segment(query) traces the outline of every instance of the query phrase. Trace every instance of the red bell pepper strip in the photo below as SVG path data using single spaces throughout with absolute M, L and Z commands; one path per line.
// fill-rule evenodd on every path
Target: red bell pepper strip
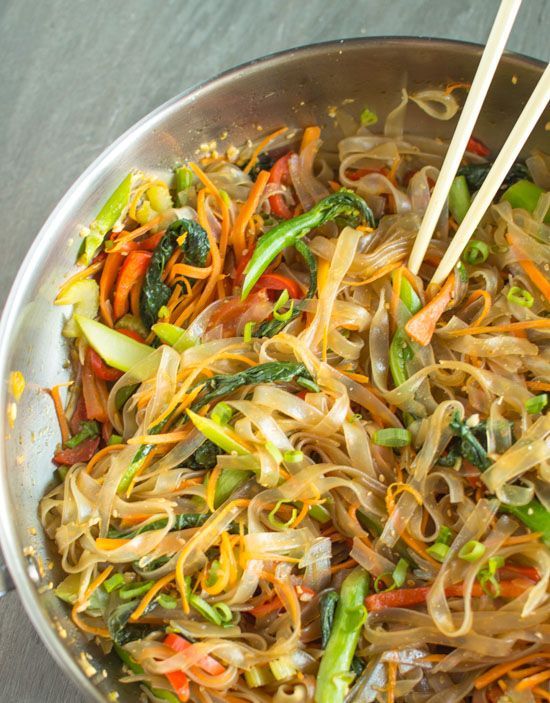
M 108 419 L 107 405 L 108 397 L 108 390 L 105 381 L 95 377 L 92 369 L 90 353 L 91 349 L 89 347 L 86 352 L 84 364 L 82 370 L 82 387 L 84 400 L 86 408 L 86 415 L 88 419 L 100 422 L 106 422 Z
M 166 231 L 160 231 L 141 241 L 128 241 L 121 245 L 117 252 L 125 254 L 129 253 L 133 251 L 142 250 L 153 251 L 160 242 Z
M 128 254 L 118 274 L 114 295 L 113 310 L 115 320 L 119 319 L 128 312 L 130 291 L 137 280 L 144 276 L 148 268 L 152 253 L 144 251 L 133 251 Z
M 206 672 L 214 676 L 222 675 L 225 671 L 225 668 L 215 659 L 209 655 L 207 655 L 200 659 L 197 665 Z M 164 644 L 176 652 L 183 652 L 192 647 L 192 644 L 179 635 L 170 632 L 164 640 Z
M 270 172 L 270 176 L 268 182 L 278 185 L 284 185 L 288 186 L 290 183 L 290 175 L 288 162 L 293 153 L 292 151 L 277 159 Z M 292 211 L 288 206 L 283 195 L 279 193 L 269 197 L 270 206 L 272 211 L 275 216 L 286 220 L 291 219 L 293 215 Z
M 173 672 L 169 672 L 165 674 L 168 680 L 182 703 L 186 703 L 189 699 L 190 693 L 189 680 L 186 674 L 182 671 L 175 671 Z
M 300 286 L 295 280 L 281 274 L 271 273 L 265 273 L 260 276 L 253 290 L 259 290 L 264 288 L 270 291 L 277 291 L 288 290 L 289 297 L 293 299 L 300 299 L 304 297 L 304 294 Z
M 425 602 L 431 587 L 416 587 L 386 591 L 370 595 L 364 600 L 368 612 L 375 612 L 389 608 L 409 607 L 421 604 Z M 533 586 L 533 582 L 522 579 L 514 579 L 506 581 L 500 581 L 500 597 L 507 599 L 512 599 L 517 597 Z M 445 588 L 445 596 L 450 597 L 461 597 L 464 593 L 464 583 L 459 583 Z M 472 588 L 472 595 L 477 598 L 484 595 L 483 587 L 477 581 Z
M 96 452 L 100 442 L 100 437 L 92 437 L 82 442 L 77 446 L 73 448 L 66 448 L 59 451 L 54 455 L 53 460 L 57 465 L 62 465 L 71 466 L 76 463 L 84 462 L 88 462 Z
M 472 153 L 474 153 L 482 157 L 487 157 L 490 153 L 490 149 L 478 139 L 471 137 L 468 142 L 466 150 Z
M 107 255 L 101 275 L 99 285 L 99 305 L 102 319 L 109 327 L 113 327 L 112 310 L 110 299 L 117 277 L 121 265 L 124 257 L 118 251 Z
M 112 382 L 118 380 L 124 373 L 107 365 L 99 355 L 90 347 L 90 361 L 92 370 L 96 377 L 102 380 Z
M 387 176 L 390 171 L 385 167 L 378 169 L 367 168 L 351 169 L 346 169 L 345 176 L 349 179 L 353 181 L 357 181 L 365 175 L 376 173 L 381 174 Z M 416 171 L 411 171 L 411 177 Z
M 118 328 L 116 331 L 139 342 L 145 344 L 145 338 L 137 332 L 133 330 L 121 328 Z

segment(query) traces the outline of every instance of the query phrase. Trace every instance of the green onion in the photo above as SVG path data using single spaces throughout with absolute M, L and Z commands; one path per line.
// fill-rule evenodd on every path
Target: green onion
M 548 393 L 544 393 L 530 398 L 525 402 L 525 408 L 529 414 L 537 414 L 541 412 L 548 404 Z
M 466 268 L 462 262 L 463 261 L 459 261 L 456 265 L 456 269 L 459 276 L 461 282 L 466 283 L 468 282 L 469 278 Z
M 57 472 L 62 483 L 64 481 L 67 475 L 68 471 L 69 470 L 67 466 L 61 466 L 57 467 Z
M 470 540 L 461 548 L 458 554 L 459 558 L 465 561 L 471 562 L 478 561 L 484 554 L 486 550 L 485 546 L 480 542 L 476 540 Z
M 245 323 L 244 327 L 243 336 L 243 340 L 245 343 L 249 343 L 252 341 L 253 331 L 255 324 L 254 322 L 250 321 L 246 323 Z
M 221 189 L 219 189 L 219 193 L 221 197 L 221 198 L 228 208 L 231 206 L 231 200 L 228 194 L 225 190 Z
M 80 429 L 78 433 L 70 438 L 65 443 L 65 447 L 71 448 L 75 448 L 88 439 L 89 439 L 99 436 L 99 427 L 97 422 L 93 421 L 83 421 L 80 425 Z
M 409 564 L 404 558 L 400 558 L 393 572 L 392 571 L 392 576 L 394 587 L 398 588 L 402 587 L 405 582 L 407 575 Z
M 312 392 L 316 393 L 320 391 L 320 388 L 316 382 L 310 379 L 301 376 L 296 378 L 296 383 L 306 389 Z
M 109 439 L 107 444 L 110 446 L 112 445 L 121 444 L 123 441 L 123 437 L 120 435 L 116 434 L 112 434 Z
M 467 182 L 466 177 L 462 175 L 454 178 L 453 182 L 450 189 L 448 201 L 449 209 L 453 217 L 458 224 L 462 222 L 471 204 L 471 198 Z
M 265 443 L 265 448 L 272 457 L 276 462 L 278 464 L 282 463 L 283 459 L 283 455 L 281 452 L 270 440 Z
M 296 672 L 296 669 L 289 657 L 285 656 L 274 660 L 269 663 L 269 666 L 273 675 L 277 681 L 288 679 L 294 676 Z
M 180 353 L 195 345 L 196 341 L 191 337 L 187 331 L 176 325 L 165 322 L 159 322 L 152 325 L 151 329 L 162 342 L 174 348 L 174 350 Z
M 449 546 L 440 542 L 437 542 L 426 549 L 427 553 L 431 556 L 437 561 L 442 562 L 444 561 L 449 551 Z
M 440 526 L 438 534 L 436 539 L 436 543 L 442 543 L 448 545 L 451 543 L 453 535 L 452 531 L 446 526 Z
M 243 456 L 249 454 L 248 450 L 227 433 L 218 423 L 209 418 L 201 416 L 188 409 L 187 414 L 195 426 L 204 436 L 229 454 L 235 453 Z
M 120 589 L 119 595 L 122 600 L 131 600 L 135 598 L 140 597 L 146 594 L 151 588 L 154 584 L 154 581 L 147 581 L 145 582 L 132 582 L 127 584 Z
M 473 265 L 478 265 L 485 262 L 489 255 L 489 246 L 484 242 L 479 240 L 471 239 L 463 253 L 462 258 L 464 262 Z
M 192 185 L 194 178 L 193 172 L 188 167 L 182 167 L 175 170 L 175 188 L 178 198 L 180 206 L 186 205 L 187 199 L 185 193 Z
M 195 594 L 191 594 L 189 597 L 189 604 L 201 615 L 207 620 L 218 626 L 222 624 L 222 620 L 220 614 L 205 600 Z
M 501 200 L 509 202 L 513 208 L 520 208 L 533 213 L 537 206 L 540 196 L 544 193 L 543 189 L 526 179 L 522 179 L 510 186 L 503 194 Z M 550 213 L 547 213 L 544 220 L 545 223 L 550 223 Z
M 233 410 L 227 403 L 223 402 L 219 402 L 214 408 L 211 413 L 211 419 L 218 424 L 223 425 L 227 425 L 231 419 L 233 415 Z
M 124 576 L 120 573 L 116 573 L 105 581 L 103 584 L 104 589 L 109 593 L 113 592 L 122 586 L 126 583 Z
M 156 600 L 162 608 L 170 610 L 177 608 L 177 600 L 175 597 L 162 593 L 161 593 Z
M 411 442 L 411 434 L 409 430 L 401 428 L 384 428 L 386 429 L 377 430 L 374 434 L 373 439 L 374 443 L 380 446 L 391 447 L 395 448 L 408 446 Z
M 497 578 L 497 570 L 505 565 L 505 561 L 503 557 L 495 556 L 488 559 L 487 568 L 480 570 L 477 577 L 480 584 L 484 592 L 491 597 L 496 598 L 500 595 L 500 585 Z
M 233 618 L 233 614 L 229 606 L 225 603 L 222 602 L 214 604 L 213 608 L 219 613 L 222 623 L 222 624 L 226 625 L 232 622 Z
M 282 505 L 290 502 L 283 499 L 279 500 L 271 511 L 268 516 L 268 521 L 272 527 L 284 530 L 292 524 L 296 518 L 298 513 L 296 508 L 293 508 L 290 519 L 286 522 L 279 521 L 276 514 Z
M 318 505 L 311 505 L 309 508 L 308 515 L 313 519 L 322 524 L 325 524 L 331 520 L 331 515 L 329 511 L 322 505 L 316 504 Z
M 291 301 L 290 307 L 287 311 L 283 313 L 279 312 L 282 307 L 289 301 L 289 294 L 287 289 L 284 289 L 275 304 L 273 310 L 273 318 L 281 322 L 288 322 L 293 317 L 294 301 Z
M 374 124 L 378 121 L 378 117 L 376 113 L 371 110 L 366 106 L 360 114 L 360 120 L 361 126 L 369 126 Z
M 523 307 L 531 308 L 534 302 L 534 298 L 530 292 L 523 288 L 516 286 L 511 287 L 506 296 L 509 302 L 519 305 Z
M 255 688 L 266 685 L 273 682 L 273 677 L 268 667 L 264 667 L 254 666 L 250 669 L 244 671 L 244 677 L 247 684 L 250 688 Z
M 302 451 L 298 450 L 288 450 L 283 453 L 283 461 L 286 463 L 298 463 L 304 460 L 304 455 Z

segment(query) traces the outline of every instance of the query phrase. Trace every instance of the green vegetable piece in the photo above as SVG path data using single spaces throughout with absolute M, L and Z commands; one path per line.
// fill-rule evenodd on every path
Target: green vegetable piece
M 419 311 L 423 306 L 420 298 L 409 281 L 402 275 L 400 287 L 400 298 L 410 313 L 413 315 Z
M 144 672 L 143 668 L 137 663 L 123 647 L 115 643 L 114 648 L 117 654 L 127 668 L 133 673 L 139 675 L 143 674 Z M 144 684 L 152 693 L 158 699 L 167 701 L 169 703 L 179 703 L 179 700 L 177 696 L 169 690 L 165 689 L 154 688 L 145 683 Z
M 123 538 L 130 539 L 145 532 L 161 529 L 167 525 L 167 518 L 161 518 L 161 519 L 151 522 L 133 531 L 122 531 L 111 528 L 108 533 L 108 538 Z M 189 528 L 202 526 L 209 516 L 205 513 L 191 513 L 189 514 L 176 514 L 174 524 L 171 531 L 178 531 Z
M 121 587 L 126 583 L 123 574 L 119 573 L 116 573 L 105 581 L 103 584 L 103 588 L 109 593 L 119 589 Z
M 119 597 L 123 600 L 132 600 L 136 598 L 140 598 L 148 592 L 154 584 L 154 581 L 148 581 L 144 582 L 131 582 L 122 587 L 118 593 Z
M 359 640 L 361 630 L 367 615 L 364 600 L 367 594 L 369 578 L 367 573 L 362 569 L 358 568 L 346 577 L 341 587 L 340 596 L 336 609 L 331 633 L 322 658 L 317 676 L 317 683 L 315 695 L 315 703 L 343 703 L 351 677 L 350 673 L 351 665 Z
M 207 620 L 212 623 L 219 626 L 222 624 L 222 618 L 219 612 L 205 600 L 195 594 L 191 594 L 189 597 L 189 605 L 193 608 Z
M 509 202 L 513 208 L 521 208 L 532 214 L 536 208 L 538 201 L 544 190 L 529 180 L 524 179 L 516 182 L 507 189 L 502 196 L 501 200 Z M 543 222 L 550 224 L 550 213 L 547 213 Z
M 82 265 L 88 266 L 92 260 L 97 250 L 103 242 L 105 235 L 110 231 L 122 214 L 123 211 L 128 204 L 130 198 L 132 179 L 132 174 L 128 174 L 115 190 L 105 203 L 91 225 L 89 234 L 85 238 L 81 250 L 79 261 Z
M 149 328 L 158 321 L 158 311 L 167 303 L 172 293 L 172 289 L 161 280 L 164 269 L 166 264 L 178 246 L 178 239 L 184 234 L 186 235 L 181 245 L 184 256 L 184 263 L 197 267 L 204 267 L 210 250 L 208 237 L 204 229 L 197 223 L 191 220 L 180 219 L 169 226 L 153 253 L 145 276 L 140 298 L 140 307 L 141 317 L 145 325 Z
M 398 328 L 393 336 L 389 351 L 389 363 L 393 381 L 396 387 L 402 384 L 408 379 L 407 362 L 413 359 L 414 353 L 412 349 L 410 339 L 403 328 Z
M 130 384 L 119 389 L 116 394 L 115 401 L 115 405 L 117 410 L 121 410 L 132 395 L 135 393 L 139 386 L 139 384 Z
M 453 538 L 453 534 L 451 530 L 446 526 L 442 525 L 439 529 L 436 541 L 447 545 L 451 544 Z
M 286 463 L 291 463 L 291 464 L 300 462 L 304 459 L 304 455 L 302 451 L 298 450 L 288 450 L 283 453 L 283 461 Z
M 426 549 L 427 553 L 431 556 L 436 560 L 440 562 L 444 561 L 450 549 L 447 545 L 440 542 L 437 542 L 432 545 Z
M 547 392 L 528 399 L 525 403 L 525 408 L 529 414 L 537 414 L 541 412 L 548 405 L 549 399 Z
M 177 600 L 175 597 L 162 593 L 156 599 L 160 606 L 165 609 L 171 610 L 177 608 Z
M 404 585 L 407 575 L 409 567 L 409 563 L 406 559 L 400 558 L 392 574 L 392 578 L 393 584 L 395 588 L 400 588 Z
M 457 171 L 457 176 L 464 176 L 471 192 L 479 190 L 493 164 L 491 161 L 486 163 L 470 164 L 462 167 Z M 522 179 L 529 178 L 529 173 L 527 168 L 524 163 L 516 162 L 511 168 L 503 182 L 504 187 L 510 185 L 518 180 Z
M 376 113 L 367 107 L 365 107 L 360 115 L 360 120 L 361 126 L 365 126 L 364 127 L 372 125 L 378 122 L 378 117 Z
M 479 468 L 484 471 L 492 464 L 488 457 L 486 449 L 476 435 L 480 433 L 486 444 L 486 428 L 485 423 L 480 423 L 473 427 L 469 427 L 465 421 L 461 420 L 458 411 L 450 422 L 449 427 L 460 440 L 459 450 L 462 457 L 466 459 Z M 441 464 L 441 458 L 437 461 Z
M 309 509 L 308 514 L 311 518 L 322 524 L 326 524 L 328 522 L 332 519 L 330 512 L 322 505 L 311 505 Z
M 458 554 L 459 558 L 465 561 L 471 562 L 478 561 L 484 554 L 486 550 L 485 546 L 480 542 L 476 540 L 470 540 L 463 545 Z
M 291 512 L 291 516 L 287 522 L 282 522 L 275 516 L 282 505 L 291 502 L 283 499 L 278 501 L 268 515 L 268 521 L 272 527 L 279 529 L 284 530 L 292 524 L 296 518 L 298 514 L 297 509 L 293 507 Z
M 534 499 L 524 506 L 515 506 L 504 504 L 500 504 L 500 510 L 509 513 L 518 519 L 533 532 L 541 532 L 543 541 L 546 546 L 550 547 L 550 512 L 542 504 L 539 500 Z
M 187 331 L 175 325 L 168 323 L 157 323 L 152 325 L 151 329 L 155 333 L 162 343 L 166 344 L 174 348 L 178 352 L 182 352 L 191 347 L 197 344 L 196 340 L 191 337 Z
M 208 439 L 228 453 L 235 453 L 241 456 L 249 454 L 249 450 L 228 434 L 226 429 L 210 418 L 201 416 L 189 409 L 187 412 L 188 416 L 195 427 Z
M 109 437 L 108 445 L 110 446 L 122 443 L 124 438 L 120 435 L 116 434 L 112 434 L 110 438 Z
M 485 242 L 478 240 L 472 238 L 466 247 L 462 255 L 463 262 L 473 265 L 478 265 L 485 262 L 489 255 L 489 247 Z
M 471 204 L 471 198 L 466 177 L 463 175 L 455 177 L 450 189 L 448 201 L 449 209 L 455 221 L 459 224 L 462 222 Z
M 97 422 L 93 421 L 81 421 L 79 432 L 70 438 L 65 443 L 65 447 L 72 448 L 76 447 L 86 440 L 98 436 L 100 430 Z
M 321 645 L 323 649 L 325 649 L 329 640 L 332 630 L 336 608 L 339 598 L 339 594 L 333 590 L 324 593 L 320 599 L 320 613 L 321 635 Z
M 273 675 L 277 681 L 282 681 L 293 677 L 296 673 L 296 668 L 289 656 L 283 656 L 269 662 L 269 667 Z
M 381 446 L 397 448 L 406 446 L 410 444 L 412 437 L 409 430 L 402 428 L 384 428 L 375 432 L 373 438 L 374 443 Z
M 233 410 L 227 403 L 223 402 L 219 402 L 213 409 L 211 413 L 211 419 L 215 422 L 220 425 L 227 425 L 231 419 L 233 415 Z
M 259 239 L 253 255 L 245 270 L 245 279 L 243 284 L 242 299 L 246 298 L 262 274 L 276 256 L 288 246 L 294 246 L 296 242 L 313 229 L 333 220 L 340 218 L 352 226 L 365 222 L 374 228 L 375 224 L 373 213 L 363 199 L 350 191 L 343 189 L 328 196 L 320 201 L 309 211 L 291 219 L 281 222 L 266 233 Z
M 293 362 L 267 362 L 231 375 L 218 374 L 205 382 L 203 394 L 190 406 L 194 412 L 218 398 L 232 393 L 244 386 L 250 385 L 254 386 L 261 383 L 289 383 L 299 378 L 312 379 L 303 363 Z
M 153 449 L 154 445 L 142 445 L 137 451 L 128 467 L 125 471 L 119 483 L 117 491 L 120 495 L 126 492 L 132 483 L 134 477 L 142 467 L 147 457 Z M 155 432 L 151 428 L 149 431 L 151 434 L 160 433 L 160 429 Z
M 126 372 L 149 355 L 153 350 L 148 346 L 139 342 L 96 321 L 76 314 L 75 318 L 84 336 L 89 344 L 107 364 L 121 371 Z
M 274 679 L 269 668 L 265 667 L 254 666 L 250 669 L 244 671 L 244 677 L 247 684 L 250 688 L 257 688 L 268 684 L 273 683 Z
M 80 574 L 70 574 L 54 589 L 54 594 L 61 600 L 72 605 L 76 602 L 80 586 Z
M 516 286 L 512 286 L 508 292 L 506 296 L 509 301 L 515 304 L 519 305 L 523 307 L 531 308 L 534 303 L 534 298 L 530 292 L 520 287 Z

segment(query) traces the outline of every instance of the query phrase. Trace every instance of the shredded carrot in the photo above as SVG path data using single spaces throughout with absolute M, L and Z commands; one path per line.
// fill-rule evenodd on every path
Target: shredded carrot
M 109 445 L 103 448 L 92 457 L 88 463 L 86 469 L 86 473 L 91 474 L 92 470 L 101 459 L 108 454 L 120 450 L 126 445 L 122 444 L 112 444 L 114 445 Z
M 347 569 L 354 568 L 357 564 L 356 560 L 352 558 L 347 560 L 330 568 L 330 574 L 334 574 Z
M 260 172 L 254 184 L 250 190 L 247 200 L 243 204 L 240 209 L 232 230 L 231 239 L 237 260 L 241 259 L 246 248 L 245 233 L 246 228 L 251 218 L 255 212 L 259 204 L 270 176 L 269 171 L 260 171 Z
M 104 261 L 102 260 L 94 263 L 70 277 L 60 288 L 56 298 L 56 303 L 60 297 L 61 298 L 72 285 L 78 281 L 93 276 L 102 269 L 104 265 Z
M 83 601 L 77 601 L 74 605 L 71 611 L 71 616 L 76 626 L 87 633 L 102 637 L 110 637 L 109 631 L 105 628 L 101 628 L 93 626 L 83 621 L 79 616 L 80 611 L 94 592 L 109 576 L 113 569 L 113 565 L 110 565 L 97 577 L 92 582 L 88 587 L 84 595 Z
M 443 661 L 446 657 L 448 655 L 440 654 L 433 654 L 428 656 L 422 657 L 418 660 L 426 663 L 437 663 Z
M 518 263 L 532 282 L 541 292 L 548 302 L 550 302 L 550 283 L 548 280 L 535 264 L 528 256 L 509 232 L 506 236 L 506 238 L 518 260 Z
M 532 692 L 546 701 L 550 701 L 550 692 L 547 691 L 537 686 L 533 687 Z
M 148 606 L 160 591 L 168 584 L 175 580 L 176 576 L 175 571 L 166 575 L 157 581 L 142 599 L 137 607 L 130 617 L 130 621 L 134 622 L 140 618 Z
M 115 238 L 113 239 L 114 245 L 113 247 L 109 249 L 109 254 L 119 252 L 123 250 L 125 244 L 136 239 L 149 231 L 154 227 L 162 222 L 163 218 L 162 213 L 152 219 L 142 226 L 129 232 L 124 231 L 115 234 Z
M 475 681 L 475 688 L 479 690 L 484 688 L 508 673 L 509 672 L 525 664 L 542 659 L 550 659 L 550 650 L 545 650 L 530 654 L 510 662 L 506 662 L 493 667 L 486 672 Z
M 455 82 L 447 85 L 445 89 L 445 94 L 449 95 L 450 94 L 456 90 L 459 89 L 469 90 L 471 86 L 471 84 L 470 83 L 462 82 Z
M 533 666 L 519 669 L 508 672 L 507 676 L 512 679 L 521 679 L 544 670 L 545 666 L 538 665 L 537 666 Z
M 529 389 L 534 390 L 546 392 L 550 392 L 550 383 L 539 381 L 527 381 L 526 384 Z
M 259 154 L 265 149 L 267 145 L 277 137 L 285 133 L 288 129 L 287 127 L 283 127 L 279 129 L 268 135 L 262 140 L 260 142 L 254 150 L 249 161 L 243 170 L 247 175 L 257 162 Z
M 56 414 L 61 433 L 62 440 L 64 444 L 69 439 L 71 435 L 66 415 L 64 410 L 59 391 L 60 385 L 54 386 L 48 391 L 53 401 Z
M 360 281 L 343 281 L 343 285 L 354 286 L 361 286 L 369 284 L 377 280 L 390 273 L 402 265 L 402 259 L 388 264 L 379 269 L 375 274 L 364 280 Z
M 124 538 L 97 538 L 95 541 L 95 546 L 99 549 L 103 551 L 111 551 L 117 549 L 122 546 L 124 546 L 132 540 Z
M 515 685 L 516 691 L 523 691 L 529 689 L 531 689 L 541 683 L 550 679 L 550 669 L 545 667 L 545 670 L 531 676 L 525 678 Z
M 180 259 L 182 254 L 182 250 L 178 247 L 177 247 L 169 258 L 167 262 L 161 277 L 161 280 L 165 281 L 170 284 L 174 284 L 175 276 L 173 276 L 173 268 Z
M 450 336 L 462 336 L 478 334 L 494 334 L 510 332 L 512 333 L 517 330 L 540 329 L 550 329 L 550 319 L 545 318 L 533 320 L 514 322 L 502 325 L 469 327 L 452 330 L 446 333 Z
M 401 158 L 402 157 L 398 156 L 393 159 L 392 165 L 387 177 L 390 182 L 395 186 L 397 183 L 396 178 L 396 174 L 398 169 L 401 162 Z M 394 195 L 390 194 L 392 198 L 392 200 Z
M 343 371 L 344 375 L 348 376 L 347 377 L 360 383 L 367 384 L 369 383 L 369 377 L 363 374 L 349 371 Z
M 113 328 L 112 306 L 109 300 L 115 285 L 119 269 L 123 260 L 123 255 L 119 253 L 111 253 L 107 255 L 100 279 L 99 288 L 99 307 L 103 320 L 109 327 Z
M 388 675 L 387 694 L 386 703 L 394 703 L 395 699 L 395 694 L 397 671 L 397 666 L 396 662 L 392 661 L 388 661 Z
M 173 265 L 172 272 L 173 276 L 187 276 L 196 279 L 201 279 L 208 278 L 210 275 L 212 270 L 211 266 L 206 267 L 202 268 L 189 265 L 185 264 L 178 263 Z
M 427 346 L 430 342 L 436 327 L 438 321 L 447 308 L 452 299 L 455 275 L 452 272 L 439 292 L 417 313 L 406 323 L 405 329 L 411 338 L 423 346 Z
M 521 544 L 539 540 L 543 534 L 542 532 L 533 532 L 533 533 L 522 535 L 509 537 L 502 543 L 506 546 Z
M 478 326 L 481 322 L 487 316 L 491 309 L 492 305 L 492 298 L 489 292 L 485 290 L 475 290 L 470 295 L 466 301 L 466 306 L 470 305 L 481 298 L 483 299 L 483 305 L 477 317 L 470 323 L 470 327 Z
M 216 486 L 223 467 L 217 465 L 212 471 L 209 478 L 206 493 L 205 499 L 208 507 L 211 512 L 214 512 L 215 508 L 214 504 L 215 500 L 215 496 Z
M 121 519 L 121 528 L 124 529 L 128 527 L 134 526 L 143 522 L 155 516 L 154 512 L 153 514 L 135 514 L 126 516 Z
M 300 147 L 300 153 L 303 152 L 306 147 L 313 142 L 319 139 L 321 134 L 321 129 L 317 126 L 312 126 L 305 128 L 302 139 Z

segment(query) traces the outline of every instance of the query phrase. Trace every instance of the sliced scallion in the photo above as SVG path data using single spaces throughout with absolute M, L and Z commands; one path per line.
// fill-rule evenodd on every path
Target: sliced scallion
M 384 428 L 375 432 L 373 438 L 374 443 L 380 446 L 390 447 L 394 448 L 405 447 L 411 443 L 411 434 L 409 430 L 402 428 Z
M 227 403 L 223 402 L 219 402 L 214 408 L 211 413 L 211 419 L 215 422 L 220 425 L 227 425 L 231 419 L 233 415 L 233 410 Z
M 464 262 L 473 265 L 478 265 L 486 261 L 489 255 L 489 246 L 484 242 L 479 240 L 471 239 L 462 256 Z
M 431 557 L 437 561 L 442 562 L 444 561 L 449 551 L 449 546 L 441 542 L 437 542 L 427 548 L 427 552 Z
M 525 403 L 525 408 L 529 414 L 537 414 L 541 412 L 547 406 L 549 401 L 547 393 L 543 393 L 536 396 L 529 398 Z
M 458 554 L 459 558 L 465 561 L 472 562 L 479 560 L 484 554 L 486 550 L 485 546 L 480 542 L 476 540 L 470 540 L 463 545 Z
M 519 305 L 523 307 L 531 308 L 534 302 L 534 298 L 532 294 L 527 290 L 517 286 L 512 286 L 508 292 L 506 296 L 509 302 Z

